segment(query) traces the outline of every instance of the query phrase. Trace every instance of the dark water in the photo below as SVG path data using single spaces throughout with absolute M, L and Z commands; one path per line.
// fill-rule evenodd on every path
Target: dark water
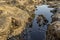
M 25 38 L 27 39 L 25 40 L 45 40 L 46 36 L 47 25 L 39 27 L 37 23 L 36 24 L 36 19 L 38 15 L 42 14 L 47 18 L 49 22 L 47 23 L 50 23 L 52 19 L 51 20 L 51 15 L 54 15 L 49 11 L 53 9 L 54 8 L 48 8 L 48 5 L 43 5 L 41 6 L 37 6 L 37 9 L 39 9 L 35 11 L 35 15 L 36 14 L 34 19 L 33 22 L 33 27 L 31 28 L 27 28 L 26 34 L 27 32 L 27 34 Z

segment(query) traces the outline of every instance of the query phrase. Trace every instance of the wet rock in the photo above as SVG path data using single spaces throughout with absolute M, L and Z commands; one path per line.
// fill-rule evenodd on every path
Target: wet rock
M 32 22 L 33 24 L 32 18 L 28 18 L 28 24 L 29 28 L 32 28 Z
M 54 8 L 54 9 L 49 12 L 52 12 L 53 14 L 57 13 L 58 9 L 59 8 Z
M 9 40 L 24 40 L 24 38 L 23 38 L 19 35 L 15 36 L 11 36 L 13 37 L 6 39 Z
M 58 7 L 57 12 L 60 13 L 60 7 Z
M 45 15 L 38 15 L 37 19 L 37 23 L 40 25 L 38 26 L 45 25 L 49 22 L 48 21 L 44 16 Z
M 60 16 L 59 9 L 60 11 L 59 6 L 60 8 L 58 0 L 56 1 L 54 1 L 52 0 L 50 3 L 48 2 L 51 8 L 55 8 L 51 11 L 53 13 L 52 17 L 52 21 L 48 26 L 46 33 L 46 40 L 60 40 Z
M 47 35 L 47 39 L 48 39 L 49 40 L 51 39 L 52 40 L 53 40 L 53 39 L 50 38 L 49 39 L 48 38 L 48 34 L 50 37 L 54 38 L 55 39 L 54 40 L 58 40 L 59 40 L 60 36 L 60 22 L 58 21 L 56 21 L 54 22 L 49 25 L 47 30 L 49 30 L 46 32 L 49 32 L 45 35 Z M 49 34 L 50 34 L 51 35 L 49 35 Z
M 56 21 L 60 21 L 60 13 L 57 13 L 53 15 L 52 18 L 52 22 Z
M 60 14 L 57 9 L 57 12 L 53 15 L 52 16 L 52 21 L 48 26 L 47 31 L 46 34 L 47 32 L 46 37 L 47 35 L 46 39 L 49 40 L 60 40 Z
M 50 6 L 47 7 L 51 8 L 55 8 L 58 7 L 57 2 L 53 1 L 49 1 L 46 3 Z
M 51 5 L 47 7 L 52 8 L 56 8 L 57 6 L 57 4 L 54 5 L 53 3 L 52 5 L 50 4 Z

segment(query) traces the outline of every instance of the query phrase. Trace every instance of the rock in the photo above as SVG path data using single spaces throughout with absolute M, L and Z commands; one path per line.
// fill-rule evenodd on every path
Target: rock
M 52 21 L 48 26 L 46 34 L 46 40 L 60 40 L 60 13 L 59 12 L 55 13 L 52 17 Z
M 60 36 L 60 22 L 58 21 L 56 21 L 52 23 L 48 26 L 47 32 L 46 36 L 47 35 L 46 39 L 47 38 L 49 40 L 53 40 L 54 37 L 54 40 L 57 40 L 55 39 L 59 40 Z M 50 36 L 48 36 L 48 35 L 49 35 Z M 49 38 L 50 37 L 52 38 Z
M 33 19 L 32 18 L 28 18 L 28 23 L 27 23 L 29 28 L 32 28 L 32 26 L 33 20 L 32 22 Z
M 37 23 L 40 25 L 38 26 L 45 25 L 49 22 L 48 21 L 44 16 L 45 15 L 38 15 L 37 19 Z
M 0 16 L 0 40 L 6 40 L 7 39 L 9 34 L 10 34 L 10 25 L 11 21 L 10 17 L 7 17 L 3 16 L 5 17 Z
M 13 7 L 6 5 L 7 6 L 3 5 L 5 6 L 0 6 L 0 10 L 4 11 L 3 12 L 0 16 L 0 28 L 1 26 L 0 31 L 0 35 L 2 39 L 2 36 L 6 38 L 3 39 L 7 39 L 9 36 L 13 35 L 11 36 L 15 36 L 19 34 L 24 30 L 26 23 L 27 22 L 29 17 L 30 17 L 28 13 L 27 12 L 22 10 L 15 7 Z M 8 37 L 3 36 L 6 35 Z M 13 19 L 13 23 L 12 21 Z M 21 26 L 20 24 L 21 22 Z M 20 11 L 21 11 L 21 12 L 20 13 Z M 24 13 L 24 14 L 23 15 L 23 13 Z M 25 20 L 24 21 L 24 19 L 25 19 Z M 1 30 L 2 30 L 2 31 L 1 32 Z M 11 31 L 12 31 L 12 32 L 11 33 Z
M 0 40 L 7 40 L 7 39 L 20 34 L 21 36 L 21 34 L 26 27 L 26 23 L 28 23 L 28 18 L 32 17 L 30 18 L 32 18 L 33 12 L 34 14 L 35 7 L 37 4 L 38 6 L 41 1 L 42 0 L 31 0 L 33 1 L 30 5 L 30 1 L 28 0 L 0 0 Z
M 52 22 L 56 21 L 60 21 L 60 13 L 57 13 L 53 15 L 52 18 Z
M 57 13 L 58 9 L 59 8 L 54 8 L 54 9 L 49 12 L 52 12 L 53 14 Z
M 52 8 L 56 8 L 57 6 L 57 4 L 52 3 L 48 3 L 49 6 L 47 7 Z

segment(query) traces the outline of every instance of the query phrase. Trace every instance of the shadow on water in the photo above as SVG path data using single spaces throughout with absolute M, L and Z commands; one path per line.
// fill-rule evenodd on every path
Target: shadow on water
M 42 14 L 46 17 L 49 22 L 48 22 L 49 24 L 52 20 L 51 16 L 54 15 L 49 11 L 53 9 L 54 8 L 48 8 L 48 5 L 40 5 L 42 6 L 37 6 L 37 10 L 35 12 L 35 18 L 34 17 L 32 28 L 27 28 L 27 32 L 25 32 L 29 35 L 26 35 L 26 37 L 27 39 L 25 40 L 45 40 L 46 35 L 44 34 L 46 34 L 47 26 L 48 25 L 46 25 L 39 27 L 37 23 L 36 22 L 37 20 L 36 19 L 38 16 L 38 15 Z

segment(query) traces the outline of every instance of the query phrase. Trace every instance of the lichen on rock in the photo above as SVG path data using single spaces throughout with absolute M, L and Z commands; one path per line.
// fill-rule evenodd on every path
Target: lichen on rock
M 56 21 L 54 22 L 48 26 L 47 35 L 46 33 L 47 37 L 46 36 L 47 40 L 59 40 L 60 36 L 60 22 L 58 21 Z
M 4 37 L 6 37 L 2 35 L 8 35 L 6 36 L 12 35 L 13 36 L 17 35 L 21 33 L 25 27 L 26 24 L 25 23 L 29 20 L 26 20 L 30 17 L 28 13 L 27 12 L 17 8 L 18 7 L 13 7 L 6 5 L 2 5 L 1 7 L 0 5 L 0 10 L 4 11 L 3 12 L 0 16 L 0 28 L 1 26 L 0 31 L 1 34 L 0 35 Z M 12 24 L 12 20 L 15 20 L 15 22 L 13 23 L 15 26 L 15 28 L 17 24 L 19 26 L 19 28 L 14 29 L 14 26 Z M 11 31 L 10 30 L 14 31 L 11 33 L 10 34 Z M 2 39 L 0 40 L 4 40 L 6 39 Z M 14 18 L 16 19 L 11 19 Z M 21 21 L 21 26 L 20 24 Z M 21 12 L 20 13 L 20 11 L 21 11 Z M 16 23 L 16 22 L 17 22 L 18 23 Z M 2 30 L 2 28 L 3 28 L 3 29 Z M 15 23 L 15 24 L 14 24 L 14 23 Z
M 48 26 L 46 34 L 46 40 L 60 40 L 60 14 L 58 10 L 57 11 L 56 13 L 52 15 L 52 21 Z
M 28 0 L 0 0 L 0 40 L 6 40 L 11 37 L 14 36 L 21 34 L 24 29 L 25 29 L 26 25 L 27 21 L 28 23 L 28 18 L 32 18 L 33 12 L 34 14 L 35 7 L 37 4 L 38 6 L 41 1 L 42 0 L 31 0 L 32 2 L 32 3 Z M 31 3 L 31 4 L 30 5 L 30 3 Z

